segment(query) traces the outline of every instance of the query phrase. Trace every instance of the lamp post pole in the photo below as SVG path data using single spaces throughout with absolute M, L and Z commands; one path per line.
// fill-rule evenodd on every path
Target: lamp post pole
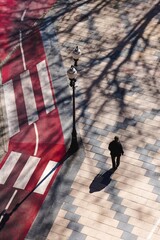
M 75 152 L 78 150 L 78 146 L 77 135 L 76 127 L 75 110 L 75 84 L 77 76 L 77 71 L 73 65 L 72 65 L 70 69 L 67 72 L 70 82 L 70 86 L 72 87 L 72 94 L 73 110 L 73 121 L 72 132 L 72 136 L 70 148 L 70 151 L 74 153 Z
M 73 50 L 72 55 L 72 56 L 74 60 L 74 66 L 77 67 L 77 64 L 81 54 L 81 52 L 78 46 L 75 46 L 77 47 Z

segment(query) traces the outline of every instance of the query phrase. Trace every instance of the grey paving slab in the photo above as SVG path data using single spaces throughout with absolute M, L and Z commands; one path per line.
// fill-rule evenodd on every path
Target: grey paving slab
M 144 162 L 142 166 L 142 167 L 151 171 L 155 171 L 156 167 L 155 165 L 150 163 Z
M 81 231 L 83 227 L 83 225 L 76 222 L 70 221 L 68 225 L 67 224 L 67 228 L 72 229 L 72 230 L 77 232 L 81 232 Z
M 144 149 L 140 151 L 144 153 L 140 155 L 139 160 L 142 160 L 144 162 L 151 162 L 152 158 L 152 157 L 147 156 L 147 155 L 149 152 L 149 151 Z M 137 151 L 136 150 L 136 152 L 137 152 Z M 144 155 L 143 156 L 143 154 L 144 154 Z M 145 154 L 146 154 L 146 155 L 145 155 Z
M 75 212 L 77 208 L 78 207 L 73 205 L 70 203 L 66 203 L 66 202 L 62 205 L 62 209 L 63 209 L 69 212 Z
M 111 209 L 116 211 L 117 212 L 124 213 L 126 209 L 127 208 L 118 204 L 116 204 L 114 203 L 111 207 Z M 122 224 L 123 227 L 125 224 Z M 120 226 L 121 226 L 121 225 L 120 224 Z
M 133 229 L 134 226 L 130 224 L 126 223 L 120 222 L 117 227 L 125 232 L 127 232 L 131 233 Z M 124 238 L 124 235 L 123 236 Z
M 121 239 L 126 240 L 137 240 L 138 236 L 135 235 L 127 232 L 124 232 L 121 238 Z
M 160 180 L 152 178 L 149 180 L 149 184 L 150 184 L 156 187 L 160 187 Z
M 65 200 L 66 203 L 72 204 L 72 202 L 73 202 L 75 198 L 73 196 L 67 195 L 64 200 Z
M 77 240 L 85 240 L 87 236 L 87 235 L 74 231 L 75 232 L 72 232 L 71 236 L 67 239 L 70 240 L 74 240 L 72 239 Z
M 159 187 L 155 186 L 153 189 L 153 193 L 158 194 L 156 195 L 160 195 L 160 184 L 159 182 Z
M 114 217 L 114 219 L 118 220 L 122 222 L 127 223 L 129 219 L 129 216 L 126 215 L 121 213 L 117 212 Z
M 149 152 L 149 150 L 139 147 L 137 147 L 136 152 L 142 154 L 143 155 L 147 155 Z M 143 158 L 143 157 L 144 156 L 140 157 Z
M 121 204 L 121 203 L 123 200 L 124 199 L 120 197 L 112 194 L 110 194 L 107 200 L 110 201 L 115 204 Z M 107 190 L 106 189 L 106 191 L 107 191 Z
M 149 177 L 150 178 L 158 180 L 160 176 L 160 173 L 158 172 L 154 172 L 150 170 L 147 170 L 145 174 L 145 176 Z
M 107 163 L 105 162 L 108 161 L 108 158 L 104 155 L 96 153 L 95 153 L 93 157 L 93 159 L 97 160 L 103 163 Z
M 99 147 L 93 146 L 91 150 L 93 153 L 102 154 L 103 154 L 105 150 Z
M 65 218 L 69 220 L 74 222 L 78 222 L 79 218 L 80 220 L 80 215 L 70 212 L 67 212 L 65 216 Z
M 109 170 L 110 164 L 103 162 L 98 162 L 96 166 L 98 168 L 106 170 L 105 169 L 107 170 L 108 168 Z
M 145 149 L 149 150 L 150 151 L 157 152 L 159 148 L 160 147 L 155 145 L 149 144 L 148 143 L 145 147 Z
M 112 186 L 112 184 L 110 187 L 110 183 L 106 188 L 105 191 L 116 196 L 117 197 L 114 197 L 113 203 L 115 199 L 115 202 L 118 202 L 119 201 L 119 197 L 117 196 L 120 190 Z M 123 209 L 123 208 L 122 207 L 122 209 Z
M 103 143 L 102 142 L 96 139 L 90 139 L 89 142 L 89 144 L 94 145 L 92 146 L 101 147 L 99 146 Z

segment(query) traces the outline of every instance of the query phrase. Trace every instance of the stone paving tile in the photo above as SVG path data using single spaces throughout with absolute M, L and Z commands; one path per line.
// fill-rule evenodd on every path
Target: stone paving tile
M 126 240 L 137 240 L 137 236 L 133 234 L 126 232 L 124 232 L 121 238 L 121 239 Z
M 78 221 L 80 217 L 78 214 L 74 214 L 70 212 L 67 212 L 65 216 L 65 218 L 73 222 L 78 222 Z
M 77 232 L 81 232 L 81 231 L 83 227 L 83 225 L 76 222 L 70 221 L 68 225 L 67 224 L 67 228 L 72 229 L 72 230 Z
M 117 227 L 118 228 L 124 231 L 124 232 L 128 232 L 131 233 L 133 229 L 133 225 L 126 223 L 120 222 Z
M 72 239 L 79 240 L 85 240 L 87 235 L 85 235 L 85 234 L 74 231 L 73 231 L 69 238 L 67 239 L 70 240 L 74 240 Z
M 78 75 L 76 92 L 77 118 L 77 126 L 82 140 L 85 153 L 85 158 L 72 184 L 70 193 L 57 216 L 62 215 L 65 220 L 70 222 L 65 222 L 62 230 L 55 220 L 50 235 L 60 233 L 60 229 L 64 234 L 66 228 L 66 239 L 73 240 L 77 238 L 91 240 L 95 239 L 120 240 L 145 240 L 150 234 L 152 240 L 160 239 L 160 225 L 156 226 L 160 216 L 160 194 L 159 187 L 160 171 L 159 167 L 160 153 L 159 127 L 160 123 L 159 98 L 158 88 L 160 80 L 160 76 L 157 63 L 160 55 L 158 45 L 159 32 L 157 13 L 159 6 L 154 7 L 159 0 L 131 1 L 111 1 L 110 5 L 103 1 L 73 1 L 66 5 L 67 11 L 62 10 L 60 4 L 58 10 L 63 12 L 56 24 L 59 42 L 64 63 L 67 69 L 72 62 L 71 52 L 76 43 L 81 48 L 82 54 L 77 67 Z M 105 179 L 105 172 L 111 168 L 111 160 L 108 145 L 115 135 L 119 136 L 124 148 L 124 154 L 121 158 L 121 163 L 119 167 L 109 178 Z M 146 46 L 144 39 L 149 42 Z M 152 19 L 151 14 L 156 15 Z M 140 21 L 144 16 L 143 23 Z

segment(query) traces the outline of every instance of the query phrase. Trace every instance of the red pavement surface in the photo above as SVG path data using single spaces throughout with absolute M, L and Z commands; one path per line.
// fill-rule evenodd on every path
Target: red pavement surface
M 30 29 L 30 28 L 34 23 L 36 21 L 46 12 L 53 6 L 56 1 L 57 0 L 50 0 L 46 1 L 42 0 L 36 1 L 38 0 L 29 0 L 25 1 L 21 0 L 0 0 L 0 53 L 0 60 L 2 61 L 7 55 L 13 47 L 14 45 L 17 41 L 19 30 L 25 30 Z M 24 14 L 24 18 L 22 21 L 21 19 L 23 15 Z M 25 15 L 24 12 L 25 10 Z
M 10 60 L 2 69 L 2 84 L 5 84 L 10 81 L 13 81 L 13 87 L 15 96 L 15 100 L 17 108 L 18 122 L 20 131 L 9 139 L 9 145 L 7 153 L 0 165 L 1 174 L 3 175 L 3 167 L 6 163 L 6 161 L 12 152 L 20 153 L 21 154 L 17 162 L 4 184 L 0 184 L 0 190 L 1 194 L 0 203 L 0 213 L 4 210 L 11 199 L 14 196 L 7 210 L 8 214 L 15 208 L 16 204 L 21 202 L 36 185 L 50 161 L 59 162 L 63 157 L 66 151 L 64 141 L 59 115 L 54 96 L 54 90 L 50 84 L 54 101 L 55 108 L 47 114 L 46 111 L 36 65 L 44 60 L 45 60 L 49 77 L 50 79 L 49 69 L 40 34 L 38 30 L 22 41 L 26 67 L 26 70 L 24 68 L 22 58 L 22 53 L 20 47 L 15 51 Z M 52 177 L 45 190 L 42 194 L 36 193 L 32 193 L 10 217 L 0 232 L 0 239 L 6 240 L 10 239 L 15 240 L 23 240 L 31 226 L 60 168 L 59 166 L 52 175 Z M 29 5 L 29 1 L 24 3 L 19 1 L 6 1 L 3 5 L 1 0 L 1 19 L 0 24 L 1 44 L 5 46 L 1 50 L 0 55 L 4 58 L 7 54 L 12 43 L 11 34 L 9 37 L 9 30 L 14 27 L 15 21 L 19 18 L 26 7 L 28 3 L 28 7 L 26 16 L 29 18 L 34 15 L 34 17 L 38 17 L 56 1 L 48 1 L 46 5 L 43 1 L 38 2 L 32 1 Z M 27 119 L 27 113 L 21 83 L 20 74 L 29 69 L 34 94 L 37 110 L 38 119 L 36 123 L 39 141 L 37 150 L 35 155 L 36 139 L 34 124 L 29 125 Z M 40 158 L 40 160 L 24 189 L 18 189 L 13 186 L 22 171 L 30 156 Z M 10 13 L 12 17 L 8 18 L 7 17 Z

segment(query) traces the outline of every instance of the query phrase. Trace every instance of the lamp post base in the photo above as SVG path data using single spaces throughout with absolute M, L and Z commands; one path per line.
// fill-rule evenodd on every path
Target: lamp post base
M 72 134 L 72 138 L 71 143 L 69 150 L 71 153 L 75 153 L 78 149 L 79 148 L 78 143 L 76 130 L 73 130 Z

